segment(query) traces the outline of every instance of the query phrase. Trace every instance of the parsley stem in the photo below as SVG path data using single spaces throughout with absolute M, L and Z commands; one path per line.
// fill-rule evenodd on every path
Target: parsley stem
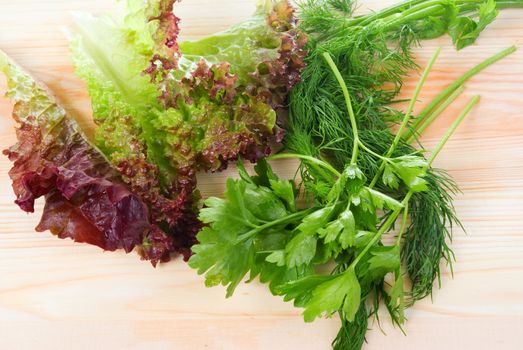
M 358 155 L 358 148 L 360 143 L 359 138 L 358 131 L 358 127 L 355 115 L 352 106 L 350 95 L 348 89 L 342 76 L 331 56 L 329 52 L 324 52 L 323 56 L 331 69 L 337 80 L 342 90 L 344 97 L 351 124 L 353 135 L 353 147 L 351 160 L 349 165 L 355 165 L 357 161 Z
M 312 163 L 319 165 L 329 171 L 337 177 L 340 177 L 341 175 L 335 168 L 326 162 L 314 157 L 300 154 L 286 153 L 280 153 L 282 154 L 278 154 L 267 157 L 268 160 L 285 159 L 290 159 L 294 158 L 311 162 Z
M 375 152 L 365 145 L 363 142 L 359 142 L 360 147 L 366 151 L 370 154 L 383 161 L 383 165 L 388 162 L 392 162 L 389 160 L 391 159 L 386 156 L 381 155 Z M 371 188 L 373 187 L 371 186 L 370 186 Z
M 412 196 L 414 191 L 409 191 L 406 196 L 402 202 L 403 206 L 392 211 L 386 220 L 378 230 L 374 236 L 371 240 L 366 246 L 359 254 L 354 261 L 350 264 L 349 268 L 355 268 L 358 263 L 365 255 L 376 243 L 380 239 L 383 234 L 389 230 L 392 225 L 396 220 L 399 214 L 403 209 L 406 205 Z
M 424 10 L 427 6 L 438 5 L 445 5 L 445 0 L 427 2 L 427 0 L 411 0 L 409 1 L 401 2 L 373 13 L 348 20 L 348 25 L 352 26 L 356 25 L 361 26 L 365 26 L 376 20 L 387 18 L 399 13 L 404 13 L 409 11 L 410 15 L 414 11 Z M 485 1 L 483 0 L 455 0 L 460 10 L 460 14 L 468 12 L 475 9 Z M 497 8 L 513 7 L 516 5 L 523 5 L 523 0 L 498 0 L 496 3 Z M 419 5 L 425 5 L 420 8 Z
M 346 19 L 343 29 L 349 27 L 354 30 L 358 30 L 367 27 L 372 23 L 379 21 L 383 21 L 382 27 L 386 26 L 389 29 L 395 26 L 399 26 L 406 22 L 422 19 L 430 16 L 435 17 L 443 15 L 448 8 L 448 0 L 410 0 L 383 9 L 369 14 Z M 484 0 L 454 0 L 461 15 L 478 9 L 479 6 L 484 3 Z M 497 0 L 496 5 L 497 9 L 523 7 L 523 0 Z M 335 36 L 341 29 L 336 29 L 332 32 L 318 33 L 319 42 L 329 37 Z
M 416 87 L 413 95 L 411 99 L 406 113 L 395 137 L 392 144 L 389 149 L 386 156 L 389 157 L 393 153 L 399 142 L 403 133 L 403 131 L 407 126 L 409 122 L 415 105 L 417 101 L 422 88 L 429 74 L 439 55 L 441 51 L 441 47 L 439 47 L 434 53 L 428 64 L 425 69 Z
M 378 12 L 359 18 L 357 19 L 359 20 L 356 24 L 363 26 L 367 25 L 375 20 L 388 17 L 397 13 L 403 10 L 407 7 L 416 5 L 427 0 L 411 0 L 413 1 L 404 2 L 388 7 Z
M 244 234 L 238 236 L 236 240 L 236 244 L 240 243 L 248 239 L 273 226 L 280 225 L 305 216 L 315 210 L 315 208 L 310 208 L 286 216 L 259 226 L 251 230 Z
M 411 134 L 416 130 L 425 118 L 433 112 L 440 103 L 441 103 L 457 89 L 472 77 L 491 65 L 516 51 L 516 46 L 512 46 L 487 59 L 471 69 L 464 74 L 443 91 L 426 107 L 425 107 L 412 124 L 411 128 L 404 136 L 407 140 L 411 138 Z
M 428 160 L 429 167 L 433 162 L 444 146 L 449 139 L 463 120 L 469 113 L 472 109 L 480 100 L 480 96 L 474 96 L 465 108 L 447 131 L 432 154 Z
M 407 201 L 404 205 L 404 208 L 402 220 L 399 232 L 397 237 L 396 244 L 397 245 L 399 246 L 400 245 L 402 236 L 406 229 L 406 227 L 408 216 L 408 212 L 409 206 Z
M 407 143 L 411 143 L 413 138 L 416 134 L 420 136 L 432 123 L 436 119 L 445 111 L 447 107 L 455 101 L 461 94 L 464 90 L 466 86 L 462 85 L 454 91 L 433 113 L 431 113 L 429 117 L 423 121 L 416 132 L 411 134 L 409 138 L 405 139 Z
M 442 1 L 428 1 L 428 2 L 420 4 L 402 13 L 398 16 L 395 16 L 389 20 L 385 23 L 385 27 L 389 29 L 400 26 L 405 23 L 408 22 L 425 18 L 429 16 L 436 16 L 441 15 L 445 11 L 445 7 L 442 3 Z
M 389 158 L 393 153 L 398 145 L 404 130 L 407 126 L 410 121 L 413 110 L 423 86 L 429 74 L 439 55 L 441 51 L 441 47 L 439 47 L 434 53 L 431 58 L 424 71 L 417 85 L 401 124 L 397 132 L 393 141 L 384 157 Z M 387 162 L 383 161 L 380 166 L 378 170 L 370 184 L 369 187 L 373 188 L 376 184 L 382 172 L 385 168 L 386 163 Z
M 509 1 L 511 0 L 504 1 L 502 0 L 496 3 L 498 9 L 511 8 L 523 8 L 523 0 L 515 0 Z

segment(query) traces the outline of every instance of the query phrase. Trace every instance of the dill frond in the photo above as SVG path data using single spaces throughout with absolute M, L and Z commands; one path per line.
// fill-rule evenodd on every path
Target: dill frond
M 337 335 L 332 344 L 333 350 L 360 350 L 365 340 L 365 335 L 367 331 L 369 315 L 364 300 L 361 304 L 355 316 L 354 320 L 350 322 L 341 315 L 341 326 Z

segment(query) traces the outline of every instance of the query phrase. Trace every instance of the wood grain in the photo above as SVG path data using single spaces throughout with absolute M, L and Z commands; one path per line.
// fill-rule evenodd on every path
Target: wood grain
M 25 215 L 14 204 L 7 172 L 10 166 L 6 158 L 0 157 L 0 349 L 261 349 L 327 349 L 338 328 L 338 320 L 321 320 L 311 324 L 304 324 L 297 309 L 270 295 L 265 286 L 254 283 L 240 286 L 235 296 L 226 300 L 222 288 L 205 289 L 201 278 L 179 260 L 154 269 L 133 254 L 105 253 L 94 247 L 57 239 L 46 233 L 33 232 L 42 208 L 40 201 L 34 215 Z M 455 205 L 468 233 L 456 232 L 453 247 L 457 257 L 453 280 L 447 272 L 442 279 L 443 289 L 435 291 L 433 302 L 426 300 L 407 312 L 406 338 L 386 321 L 381 324 L 388 336 L 384 336 L 375 323 L 368 335 L 367 350 L 378 349 L 523 349 L 523 145 L 523 18 L 523 10 L 505 10 L 474 46 L 457 53 L 446 38 L 426 42 L 415 54 L 422 67 L 438 45 L 443 51 L 423 91 L 419 108 L 468 68 L 505 47 L 515 44 L 521 46 L 519 51 L 470 81 L 463 97 L 426 132 L 425 143 L 431 148 L 468 100 L 476 94 L 482 95 L 481 103 L 459 129 L 437 161 L 437 165 L 450 171 L 464 192 L 456 198 Z M 0 47 L 52 89 L 70 112 L 89 126 L 90 108 L 84 84 L 74 76 L 69 53 L 61 28 L 71 23 L 70 11 L 84 10 L 99 13 L 116 9 L 112 0 L 0 0 Z M 183 22 L 183 38 L 194 38 L 220 30 L 248 16 L 254 8 L 254 0 L 186 0 L 178 6 Z M 0 102 L 0 148 L 5 148 L 15 141 L 9 103 L 3 98 Z M 234 172 L 200 176 L 200 186 L 205 195 L 221 195 L 225 177 Z M 276 167 L 282 176 L 292 176 L 295 162 L 279 162 Z M 412 93 L 417 77 L 415 71 L 402 92 L 407 98 Z M 367 1 L 364 7 L 379 8 L 393 1 Z M 0 80 L 0 92 L 6 88 Z

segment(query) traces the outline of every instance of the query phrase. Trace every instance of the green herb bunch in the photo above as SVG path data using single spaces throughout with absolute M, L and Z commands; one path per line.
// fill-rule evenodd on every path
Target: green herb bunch
M 309 35 L 310 41 L 306 67 L 302 74 L 302 82 L 290 93 L 290 117 L 285 144 L 291 152 L 327 159 L 337 170 L 341 170 L 351 159 L 355 143 L 351 123 L 347 117 L 344 98 L 337 81 L 326 68 L 323 53 L 330 53 L 351 96 L 359 138 L 364 144 L 371 145 L 375 153 L 396 157 L 412 154 L 416 149 L 410 144 L 463 92 L 463 84 L 471 77 L 492 63 L 513 52 L 511 48 L 491 58 L 469 71 L 444 91 L 415 118 L 411 117 L 413 104 L 409 105 L 408 119 L 398 139 L 391 131 L 391 125 L 400 123 L 403 113 L 394 108 L 405 75 L 417 67 L 410 51 L 420 40 L 434 38 L 449 33 L 458 50 L 473 43 L 484 28 L 496 18 L 500 8 L 522 6 L 523 1 L 465 0 L 412 0 L 363 16 L 354 16 L 355 2 L 350 0 L 308 0 L 301 3 L 301 29 Z M 456 185 L 444 171 L 428 167 L 425 179 L 428 190 L 413 195 L 409 208 L 411 223 L 406 230 L 402 255 L 413 284 L 408 301 L 412 303 L 432 293 L 434 282 L 439 277 L 441 260 L 451 263 L 453 254 L 447 243 L 451 238 L 451 227 L 461 225 L 452 206 L 452 197 L 457 191 Z M 385 178 L 390 172 L 380 159 L 364 148 L 360 155 L 360 168 L 378 189 L 386 191 L 392 180 L 378 181 L 378 174 L 384 171 Z M 321 195 L 322 187 L 314 188 L 317 183 L 309 181 L 311 170 L 307 165 L 303 171 L 304 185 L 315 195 Z M 404 197 L 408 189 L 401 186 L 394 186 L 391 197 Z
M 239 166 L 240 180 L 228 179 L 224 199 L 208 198 L 199 218 L 208 225 L 198 235 L 199 244 L 193 247 L 194 254 L 188 263 L 206 277 L 207 286 L 223 285 L 227 287 L 227 296 L 231 296 L 239 283 L 249 274 L 249 280 L 259 277 L 260 281 L 269 284 L 271 292 L 304 309 L 304 318 L 308 323 L 321 316 L 330 316 L 338 311 L 342 321 L 342 328 L 335 342 L 335 349 L 359 349 L 363 343 L 369 313 L 377 312 L 380 302 L 384 301 L 394 323 L 400 326 L 404 323 L 405 294 L 400 253 L 409 215 L 409 205 L 414 196 L 429 190 L 430 182 L 428 171 L 432 162 L 459 124 L 480 98 L 475 96 L 456 120 L 428 160 L 415 150 L 407 155 L 395 156 L 396 148 L 411 114 L 405 114 L 399 131 L 387 150 L 379 154 L 361 139 L 349 91 L 331 56 L 325 52 L 324 58 L 339 86 L 345 101 L 346 112 L 351 125 L 353 145 L 350 159 L 341 172 L 326 160 L 306 155 L 294 154 L 275 155 L 272 159 L 299 158 L 306 169 L 308 191 L 314 193 L 314 199 L 301 208 L 297 200 L 299 192 L 293 181 L 279 179 L 264 159 L 255 166 L 256 175 L 250 177 L 240 161 Z M 362 156 L 364 151 L 378 159 L 378 169 L 374 178 L 367 177 L 360 166 L 366 162 Z M 392 245 L 385 245 L 381 239 L 384 234 L 391 231 L 401 214 L 401 225 Z M 424 73 L 417 90 L 418 94 L 439 51 L 438 51 Z M 400 187 L 407 191 L 403 197 L 391 196 Z M 386 282 L 388 274 L 393 276 L 392 284 Z M 369 301 L 374 307 L 369 311 L 366 305 Z

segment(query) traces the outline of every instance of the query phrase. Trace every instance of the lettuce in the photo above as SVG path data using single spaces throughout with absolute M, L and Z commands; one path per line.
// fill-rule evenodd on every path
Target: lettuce
M 296 28 L 296 19 L 292 6 L 286 1 L 279 1 L 261 0 L 253 17 L 243 23 L 238 24 L 227 30 L 202 39 L 197 41 L 187 41 L 180 44 L 181 57 L 179 65 L 188 70 L 203 61 L 210 65 L 219 65 L 226 61 L 230 66 L 230 72 L 238 78 L 237 86 L 253 97 L 263 99 L 273 107 L 278 108 L 283 107 L 286 96 L 292 87 L 300 81 L 300 72 L 304 65 L 306 37 L 303 33 L 298 32 Z
M 305 36 L 297 31 L 293 8 L 285 0 L 261 0 L 252 18 L 225 31 L 197 41 L 179 43 L 180 20 L 172 11 L 177 0 L 128 0 L 122 18 L 76 13 L 74 28 L 68 32 L 77 74 L 86 81 L 91 100 L 96 130 L 94 140 L 88 140 L 73 119 L 68 117 L 49 92 L 4 55 L 0 53 L 0 67 L 7 77 L 9 86 L 7 96 L 15 101 L 13 116 L 20 126 L 17 131 L 18 143 L 4 152 L 14 164 L 10 172 L 17 203 L 23 211 L 33 212 L 35 199 L 45 196 L 46 205 L 37 231 L 49 230 L 57 236 L 95 245 L 107 250 L 124 249 L 127 253 L 137 248 L 141 256 L 154 264 L 169 260 L 173 252 L 181 253 L 187 261 L 202 225 L 198 218 L 200 196 L 196 186 L 196 173 L 200 171 L 222 171 L 231 162 L 241 157 L 253 162 L 271 152 L 269 144 L 279 142 L 283 136 L 278 124 L 288 91 L 299 81 L 305 54 Z
M 173 13 L 174 0 L 128 0 L 123 18 L 115 18 L 108 16 L 94 17 L 88 14 L 76 14 L 75 26 L 69 33 L 77 74 L 86 81 L 92 102 L 94 120 L 97 125 L 95 142 L 132 191 L 148 201 L 155 222 L 159 222 L 174 239 L 176 249 L 188 257 L 190 246 L 196 242 L 195 236 L 201 227 L 196 214 L 199 195 L 196 186 L 196 172 L 201 171 L 219 171 L 225 169 L 229 162 L 242 157 L 253 162 L 271 152 L 269 144 L 281 141 L 282 130 L 276 125 L 287 94 L 298 81 L 303 67 L 305 36 L 297 31 L 293 9 L 287 1 L 261 0 L 252 18 L 225 31 L 197 41 L 178 43 L 180 19 Z
M 75 121 L 67 116 L 65 112 L 43 86 L 39 84 L 12 62 L 0 50 L 0 69 L 8 79 L 8 88 L 7 96 L 15 102 L 13 116 L 20 126 L 17 130 L 18 143 L 3 152 L 14 164 L 9 174 L 13 182 L 13 189 L 17 197 L 16 202 L 25 212 L 33 212 L 35 199 L 45 195 L 45 206 L 41 220 L 36 229 L 40 231 L 49 230 L 60 238 L 70 238 L 76 241 L 96 245 L 106 250 L 124 249 L 127 253 L 137 247 L 142 257 L 155 263 L 169 259 L 173 244 L 172 238 L 151 221 L 148 206 L 143 199 L 131 192 L 120 179 L 119 173 L 112 167 L 100 151 L 86 140 Z

